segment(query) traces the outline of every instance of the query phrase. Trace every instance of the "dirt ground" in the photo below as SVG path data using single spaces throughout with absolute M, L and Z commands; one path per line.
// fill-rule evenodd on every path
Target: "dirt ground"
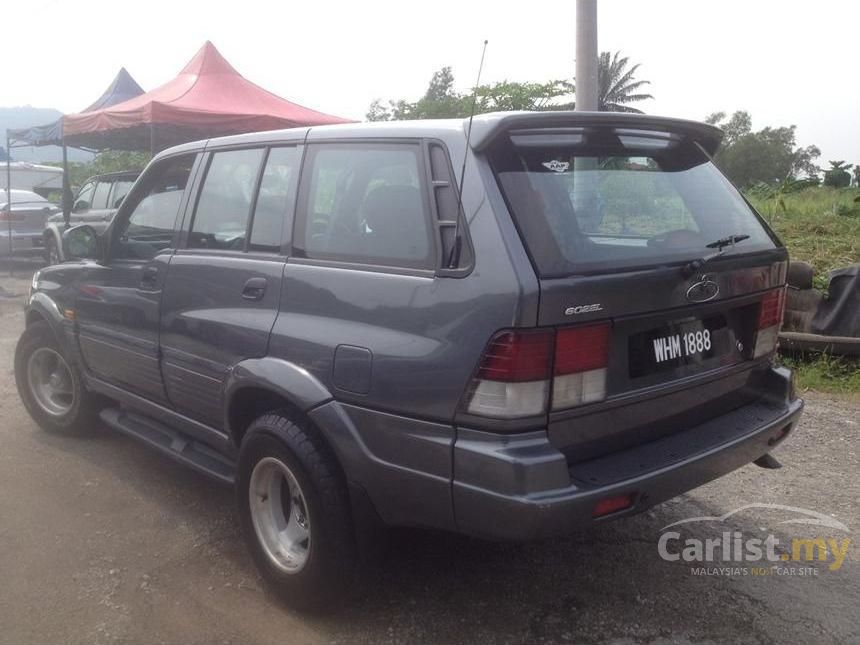
M 405 530 L 392 532 L 384 556 L 366 570 L 352 600 L 327 615 L 301 615 L 280 605 L 264 591 L 237 532 L 231 491 L 177 465 L 129 439 L 104 429 L 86 440 L 56 437 L 40 431 L 24 411 L 15 389 L 11 358 L 23 323 L 21 307 L 29 278 L 19 266 L 17 278 L 0 277 L 0 516 L 0 644 L 82 643 L 260 644 L 373 643 L 860 643 L 860 570 L 856 543 L 851 545 L 839 571 L 816 563 L 817 575 L 692 575 L 690 562 L 661 560 L 657 547 L 663 526 L 693 516 L 720 516 L 749 503 L 773 503 L 814 510 L 847 525 L 849 533 L 808 525 L 778 524 L 789 517 L 770 510 L 746 510 L 725 520 L 674 527 L 688 537 L 712 537 L 727 529 L 755 535 L 766 528 L 780 538 L 826 536 L 854 539 L 858 528 L 860 402 L 809 394 L 806 413 L 794 437 L 775 453 L 785 468 L 766 471 L 751 465 L 641 515 L 563 539 L 527 545 L 493 544 L 444 534 Z

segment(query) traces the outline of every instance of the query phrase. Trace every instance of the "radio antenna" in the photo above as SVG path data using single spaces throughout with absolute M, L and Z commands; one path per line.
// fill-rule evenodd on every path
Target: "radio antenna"
M 462 244 L 460 229 L 463 189 L 467 158 L 468 158 L 473 119 L 476 108 L 477 98 L 477 92 L 480 85 L 480 81 L 488 40 L 484 39 L 482 52 L 475 85 L 473 89 L 473 99 L 469 116 L 467 130 L 466 143 L 460 175 L 458 188 L 456 218 L 454 240 L 454 244 L 448 259 L 448 268 L 453 269 L 457 267 L 459 262 Z

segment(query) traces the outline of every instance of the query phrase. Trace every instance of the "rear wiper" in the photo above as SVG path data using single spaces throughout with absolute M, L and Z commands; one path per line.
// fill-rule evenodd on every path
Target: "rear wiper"
M 691 261 L 682 267 L 681 272 L 684 278 L 688 278 L 698 271 L 706 264 L 712 260 L 723 255 L 726 251 L 726 247 L 732 247 L 738 242 L 744 241 L 751 236 L 742 234 L 740 235 L 731 235 L 706 244 L 706 248 L 716 248 L 717 252 L 711 254 Z
M 734 246 L 735 243 L 743 241 L 749 238 L 751 236 L 744 234 L 739 235 L 731 235 L 717 240 L 706 245 L 706 248 L 716 248 L 721 252 L 725 246 Z

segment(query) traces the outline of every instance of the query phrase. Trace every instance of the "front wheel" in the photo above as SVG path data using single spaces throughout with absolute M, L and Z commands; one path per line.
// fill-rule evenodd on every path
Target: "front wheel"
M 240 451 L 236 485 L 239 514 L 245 538 L 257 566 L 268 585 L 290 605 L 299 608 L 323 608 L 336 600 L 347 590 L 355 569 L 356 551 L 351 511 L 345 482 L 335 459 L 313 428 L 300 421 L 293 421 L 284 411 L 264 414 L 251 424 L 245 435 Z
M 86 390 L 76 366 L 68 359 L 47 322 L 39 321 L 31 324 L 24 331 L 17 344 L 14 358 L 16 382 L 20 397 L 32 418 L 45 430 L 61 434 L 83 434 L 91 431 L 98 426 L 98 413 L 104 405 L 101 397 Z

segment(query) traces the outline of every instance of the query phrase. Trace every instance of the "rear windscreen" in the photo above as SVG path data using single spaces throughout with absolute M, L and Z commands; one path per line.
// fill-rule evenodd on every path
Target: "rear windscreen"
M 699 258 L 715 251 L 714 242 L 730 236 L 750 236 L 725 250 L 728 255 L 775 248 L 775 243 L 746 202 L 695 143 L 664 133 L 630 133 L 603 127 L 566 133 L 516 132 L 495 143 L 488 154 L 498 182 L 538 272 L 544 277 L 657 265 Z

